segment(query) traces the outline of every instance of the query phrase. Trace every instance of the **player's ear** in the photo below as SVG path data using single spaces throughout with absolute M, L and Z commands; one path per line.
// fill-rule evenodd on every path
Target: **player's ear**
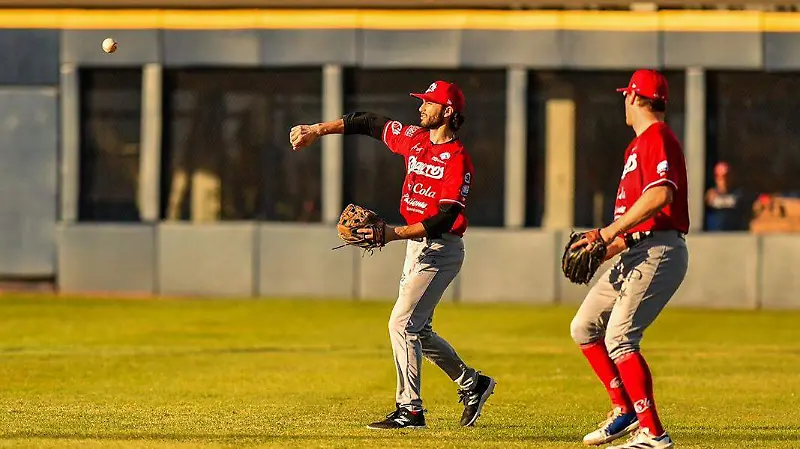
M 454 113 L 454 109 L 450 106 L 446 106 L 443 112 L 443 116 L 446 118 L 452 117 Z

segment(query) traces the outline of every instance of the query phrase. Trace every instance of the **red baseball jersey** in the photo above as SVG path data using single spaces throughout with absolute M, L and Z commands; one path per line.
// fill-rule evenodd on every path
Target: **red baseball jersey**
M 462 236 L 467 228 L 466 201 L 472 182 L 474 169 L 470 157 L 459 140 L 455 140 L 442 144 L 433 144 L 430 140 L 430 131 L 413 125 L 406 126 L 397 121 L 389 121 L 383 129 L 382 140 L 392 152 L 402 155 L 406 163 L 406 173 L 400 205 L 400 212 L 409 225 L 418 223 L 437 214 L 439 210 L 439 204 L 449 202 L 461 205 L 462 209 L 451 229 L 451 233 Z
M 681 144 L 669 127 L 664 122 L 657 122 L 649 127 L 631 142 L 625 153 L 625 164 L 617 193 L 614 212 L 615 220 L 624 214 L 639 198 L 648 189 L 655 186 L 668 185 L 674 189 L 673 202 L 665 207 L 653 217 L 632 228 L 629 232 L 656 230 L 676 230 L 688 234 L 689 222 L 686 164 Z

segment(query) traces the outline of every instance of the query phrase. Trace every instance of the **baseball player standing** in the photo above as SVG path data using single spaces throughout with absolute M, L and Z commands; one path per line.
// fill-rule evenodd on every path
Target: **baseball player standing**
M 587 295 L 571 323 L 571 334 L 609 394 L 613 409 L 598 429 L 586 435 L 582 441 L 588 445 L 601 445 L 635 431 L 629 442 L 612 448 L 666 449 L 674 446 L 658 417 L 653 392 L 653 380 L 648 366 L 640 352 L 640 343 L 644 331 L 656 318 L 682 283 L 688 268 L 688 252 L 685 239 L 689 226 L 686 167 L 681 144 L 664 120 L 668 95 L 667 81 L 661 73 L 650 70 L 637 70 L 626 88 L 616 89 L 624 94 L 626 122 L 637 134 L 625 152 L 625 163 L 617 193 L 613 223 L 574 244 L 574 248 L 600 238 L 608 249 L 607 260 L 622 252 L 618 261 L 603 274 Z
M 406 256 L 397 299 L 389 320 L 389 332 L 397 374 L 396 409 L 385 418 L 367 426 L 374 429 L 390 429 L 426 427 L 421 394 L 421 372 L 423 356 L 443 370 L 459 387 L 460 402 L 465 402 L 460 424 L 468 427 L 475 423 L 495 386 L 495 380 L 478 372 L 464 363 L 450 344 L 432 330 L 432 318 L 436 307 L 446 289 L 461 269 L 465 252 L 462 237 L 467 227 L 466 202 L 473 176 L 473 166 L 469 155 L 455 133 L 463 123 L 464 96 L 456 84 L 436 80 L 424 93 L 411 95 L 421 100 L 419 126 L 406 125 L 386 117 L 367 112 L 350 113 L 336 121 L 292 127 L 290 141 L 294 150 L 308 146 L 321 136 L 332 134 L 361 134 L 382 140 L 391 151 L 404 157 L 407 168 L 399 210 L 409 225 L 385 229 L 386 242 L 394 240 L 407 240 Z M 370 238 L 371 230 L 363 229 L 366 238 Z

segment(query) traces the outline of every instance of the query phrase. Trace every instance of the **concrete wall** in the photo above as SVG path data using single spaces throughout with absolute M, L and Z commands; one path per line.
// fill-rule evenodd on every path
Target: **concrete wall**
M 58 91 L 51 87 L 20 87 L 0 88 L 0 139 L 2 143 L 0 154 L 0 244 L 0 275 L 26 278 L 51 276 L 55 269 L 55 228 L 57 213 L 58 135 Z
M 84 224 L 80 225 L 59 225 L 58 230 L 58 285 L 61 291 L 84 292 L 111 292 L 123 294 L 137 294 L 152 295 L 157 292 L 157 265 L 156 230 L 155 226 L 105 224 L 101 225 Z
M 287 297 L 356 300 L 362 299 L 394 301 L 406 251 L 403 243 L 395 242 L 369 256 L 354 248 L 330 249 L 339 244 L 335 230 L 328 226 L 309 224 L 301 225 L 238 223 L 218 225 L 78 225 L 60 226 L 58 234 L 59 289 L 66 292 L 94 291 L 164 295 L 193 295 L 223 297 Z M 686 240 L 690 250 L 690 266 L 686 279 L 671 303 L 671 307 L 705 307 L 733 309 L 778 308 L 800 308 L 800 236 L 786 235 L 760 237 L 742 233 L 690 235 Z M 533 230 L 513 231 L 473 228 L 465 236 L 466 258 L 460 274 L 445 294 L 444 301 L 481 302 L 511 302 L 531 304 L 579 304 L 591 287 L 570 284 L 560 272 L 560 255 L 568 233 Z
M 213 225 L 163 224 L 158 226 L 156 259 L 153 265 L 157 271 L 158 283 L 157 293 L 164 295 L 209 295 L 227 297 L 248 297 L 256 295 L 256 261 L 258 257 L 257 225 L 250 223 Z

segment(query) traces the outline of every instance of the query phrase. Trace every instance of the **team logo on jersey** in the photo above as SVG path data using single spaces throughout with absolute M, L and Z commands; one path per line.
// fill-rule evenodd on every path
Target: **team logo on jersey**
M 627 174 L 637 169 L 638 165 L 637 158 L 637 154 L 631 154 L 628 158 L 624 167 L 621 179 L 624 179 Z
M 428 203 L 420 200 L 412 199 L 408 193 L 407 193 L 402 196 L 402 202 L 405 204 L 408 211 L 415 212 L 420 214 L 424 214 L 428 206 Z
M 431 190 L 431 186 L 425 186 L 421 183 L 415 183 L 411 189 L 413 193 L 424 196 L 430 198 L 436 198 L 436 192 Z
M 418 160 L 415 156 L 409 156 L 408 163 L 408 167 L 407 174 L 413 173 L 434 179 L 442 179 L 444 174 L 444 167 L 423 162 Z
M 462 197 L 464 198 L 468 195 L 470 188 L 470 186 L 465 184 L 466 185 L 462 185 L 461 190 L 460 192 Z
M 411 149 L 410 151 L 414 151 L 417 153 L 423 152 L 421 151 L 425 148 L 423 148 L 420 143 L 416 143 Z
M 396 121 L 392 121 L 391 124 L 391 129 L 393 134 L 395 135 L 399 135 L 401 131 L 403 126 L 400 122 Z
M 408 137 L 412 137 L 420 128 L 420 127 L 413 125 L 409 125 L 406 130 L 404 134 Z
M 439 155 L 440 159 L 445 161 L 449 159 L 450 159 L 451 155 L 449 152 L 444 152 Z
M 662 160 L 664 161 L 659 162 L 656 169 L 658 174 L 662 176 L 668 171 L 669 167 L 667 160 Z

